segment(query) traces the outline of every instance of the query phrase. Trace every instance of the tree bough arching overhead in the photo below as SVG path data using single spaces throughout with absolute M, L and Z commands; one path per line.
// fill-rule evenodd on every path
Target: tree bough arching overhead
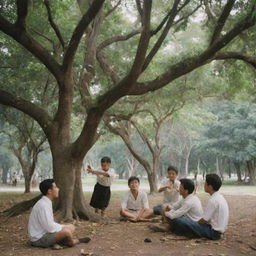
M 52 152 L 54 177 L 61 191 L 59 203 L 60 217 L 64 219 L 70 219 L 74 216 L 94 219 L 94 217 L 84 199 L 81 181 L 81 169 L 83 158 L 98 138 L 97 129 L 105 111 L 124 96 L 139 95 L 162 88 L 174 80 L 215 59 L 237 58 L 255 64 L 255 58 L 246 56 L 239 52 L 229 52 L 227 48 L 237 36 L 255 25 L 256 19 L 256 0 L 251 0 L 246 2 L 231 0 L 224 3 L 219 1 L 207 1 L 177 0 L 170 1 L 134 0 L 106 1 L 102 0 L 72 1 L 39 1 L 17 0 L 16 3 L 6 0 L 1 3 L 0 28 L 2 32 L 22 46 L 42 63 L 55 79 L 58 86 L 57 108 L 53 114 L 45 107 L 38 105 L 33 98 L 27 99 L 15 93 L 15 88 L 8 88 L 1 84 L 0 97 L 0 103 L 18 109 L 37 121 L 45 133 Z M 203 16 L 209 26 L 209 37 L 207 46 L 198 48 L 198 52 L 193 51 L 186 53 L 186 57 L 179 58 L 164 66 L 162 71 L 153 78 L 150 70 L 151 66 L 157 56 L 171 41 L 171 33 L 178 33 L 188 23 L 193 21 L 192 16 L 196 19 L 197 15 Z M 83 126 L 79 135 L 75 138 L 71 137 L 72 114 L 77 114 L 75 106 L 79 99 L 81 100 L 80 113 L 82 107 Z M 68 13 L 77 19 L 77 24 L 70 35 L 72 24 L 59 24 L 61 17 L 60 12 Z M 40 22 L 44 21 L 39 28 L 33 29 L 33 12 L 44 7 L 45 13 Z M 51 50 L 47 41 L 58 41 L 58 51 Z M 41 32 L 47 25 L 51 30 L 51 38 Z M 58 7 L 66 3 L 70 4 L 70 8 L 62 8 L 58 13 Z M 8 51 L 8 42 L 4 47 L 4 52 Z M 161 8 L 162 18 L 160 19 L 158 13 Z M 118 31 L 119 35 L 111 36 Z M 130 15 L 126 11 L 128 7 Z M 61 32 L 65 29 L 65 35 Z M 129 28 L 134 30 L 128 32 Z

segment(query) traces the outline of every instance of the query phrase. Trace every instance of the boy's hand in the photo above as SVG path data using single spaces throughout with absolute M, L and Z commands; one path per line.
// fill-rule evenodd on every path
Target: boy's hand
M 179 186 L 176 184 L 174 184 L 174 189 L 177 191 L 179 191 Z
M 93 170 L 89 164 L 87 167 L 88 174 L 89 173 L 93 173 Z
M 172 209 L 167 205 L 165 209 L 165 211 L 170 211 Z

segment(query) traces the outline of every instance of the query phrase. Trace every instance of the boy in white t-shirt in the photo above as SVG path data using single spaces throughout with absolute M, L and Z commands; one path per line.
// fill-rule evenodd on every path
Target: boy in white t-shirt
M 152 215 L 150 208 L 149 210 L 149 205 L 147 195 L 144 191 L 139 190 L 140 181 L 138 177 L 132 176 L 128 179 L 128 185 L 130 189 L 126 194 L 123 199 L 121 206 L 120 214 L 123 219 L 126 219 L 132 221 L 132 222 L 145 221 Z
M 178 174 L 178 170 L 174 167 L 173 166 L 169 166 L 167 170 L 167 177 L 163 179 L 160 185 L 158 192 L 164 192 L 164 197 L 163 204 L 160 204 L 154 207 L 153 206 L 152 214 L 159 215 L 161 215 L 163 210 L 167 205 L 171 208 L 172 205 L 179 201 L 180 197 L 180 196 L 179 190 L 180 182 L 177 178 Z

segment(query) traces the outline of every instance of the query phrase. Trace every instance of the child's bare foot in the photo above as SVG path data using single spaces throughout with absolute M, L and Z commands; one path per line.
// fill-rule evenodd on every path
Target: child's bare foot
M 101 211 L 101 215 L 103 218 L 106 217 L 106 212 L 105 211 Z

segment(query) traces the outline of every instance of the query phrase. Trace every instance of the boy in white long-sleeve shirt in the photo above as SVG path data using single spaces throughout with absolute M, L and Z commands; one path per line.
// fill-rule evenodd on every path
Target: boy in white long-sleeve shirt
M 165 223 L 161 225 L 151 225 L 150 228 L 156 231 L 169 231 L 171 227 L 172 229 L 173 227 L 173 222 L 175 219 L 182 218 L 191 219 L 189 220 L 197 221 L 202 218 L 203 212 L 201 203 L 197 196 L 193 195 L 194 190 L 195 186 L 193 181 L 189 179 L 181 179 L 180 181 L 180 185 L 179 190 L 182 197 L 178 202 L 169 206 L 165 206 L 163 213 L 164 221 Z
M 226 231 L 228 223 L 229 217 L 229 210 L 228 205 L 225 199 L 219 192 L 222 182 L 220 178 L 217 174 L 207 174 L 205 184 L 204 186 L 205 192 L 211 195 L 210 199 L 209 199 L 202 218 L 198 221 L 178 219 L 174 222 L 174 226 L 183 233 L 184 236 L 188 234 L 193 237 L 203 237 L 207 238 L 211 240 L 216 240 L 220 239 L 222 234 Z
M 40 190 L 43 195 L 41 199 L 35 204 L 33 208 L 29 218 L 28 229 L 29 237 L 32 245 L 38 247 L 51 247 L 57 243 L 61 243 L 71 247 L 80 242 L 88 242 L 91 240 L 89 238 L 75 239 L 74 236 L 75 227 L 71 224 L 59 224 L 54 221 L 52 205 L 52 201 L 56 198 L 58 198 L 59 193 L 59 189 L 56 185 L 53 179 L 47 179 L 42 181 L 39 186 Z

